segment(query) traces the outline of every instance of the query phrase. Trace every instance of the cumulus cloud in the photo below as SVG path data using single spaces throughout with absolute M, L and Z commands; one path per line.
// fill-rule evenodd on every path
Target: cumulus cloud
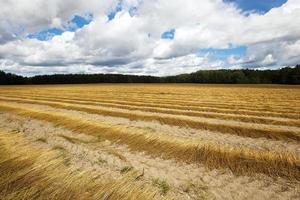
M 0 42 L 4 43 L 14 38 L 21 38 L 26 34 L 35 32 L 48 27 L 60 27 L 62 22 L 69 20 L 76 14 L 81 15 L 87 12 L 91 12 L 97 15 L 104 15 L 105 13 L 116 1 L 114 0 L 99 1 L 95 0 L 63 0 L 65 1 L 57 0 L 46 1 L 42 0 L 6 0 L 0 2 Z M 11 35 L 9 37 L 4 35 Z
M 96 0 L 55 0 L 51 1 L 37 0 L 9 0 L 0 2 L 0 69 L 20 74 L 30 75 L 52 73 L 119 73 L 136 74 L 167 75 L 192 72 L 201 69 L 214 69 L 222 67 L 267 67 L 293 65 L 300 63 L 300 27 L 296 21 L 300 16 L 300 0 L 290 0 L 280 7 L 272 9 L 264 14 L 253 12 L 247 15 L 235 5 L 226 3 L 221 0 L 179 0 L 171 2 L 167 0 L 125 0 L 121 1 L 115 0 L 100 1 Z M 83 16 L 88 13 L 93 16 L 92 22 L 72 32 L 68 30 L 45 41 L 27 37 L 27 35 L 50 28 L 62 28 L 76 15 Z M 202 49 L 224 49 L 233 46 L 246 46 L 247 50 L 244 55 L 230 55 L 225 59 L 218 59 L 212 58 L 207 54 L 203 55 L 198 53 Z M 174 29 L 174 37 L 167 39 L 161 37 L 163 33 Z M 107 15 L 113 12 L 114 16 L 111 20 Z M 115 10 L 118 5 L 121 9 Z

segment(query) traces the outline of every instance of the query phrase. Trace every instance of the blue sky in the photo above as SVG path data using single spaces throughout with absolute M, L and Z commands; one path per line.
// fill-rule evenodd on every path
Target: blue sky
M 170 40 L 174 39 L 175 35 L 175 31 L 177 30 L 173 29 L 170 29 L 172 30 L 167 31 L 163 33 L 162 32 L 161 38 L 164 39 L 170 39 Z
M 269 11 L 271 9 L 275 7 L 279 7 L 283 4 L 287 2 L 287 0 L 223 0 L 226 2 L 235 3 L 238 7 L 244 11 L 255 11 L 261 13 L 265 13 Z
M 117 5 L 111 10 L 109 11 L 107 15 L 108 19 L 108 21 L 110 21 L 114 19 L 117 13 L 123 10 L 123 6 L 122 1 L 119 1 Z M 130 16 L 134 16 L 136 13 L 138 9 L 136 6 L 131 6 L 128 10 L 128 11 L 130 15 Z
M 58 28 L 49 28 L 49 29 L 35 33 L 31 34 L 30 33 L 27 37 L 31 39 L 37 39 L 43 41 L 51 39 L 53 36 L 57 35 L 61 35 L 64 31 L 62 29 Z
M 71 20 L 67 22 L 64 28 L 51 28 L 43 30 L 39 32 L 33 33 L 28 35 L 27 37 L 31 39 L 37 39 L 43 41 L 49 40 L 50 39 L 54 36 L 56 35 L 60 35 L 64 32 L 67 31 L 71 31 L 73 32 L 81 28 L 85 25 L 89 24 L 92 20 L 93 15 L 89 14 L 88 15 L 84 17 L 77 15 L 74 16 Z
M 112 9 L 107 15 L 109 21 L 113 20 L 114 19 L 116 14 L 121 11 L 122 11 L 123 7 L 122 3 L 120 2 L 119 1 L 115 8 Z
M 247 46 L 243 46 L 233 47 L 231 45 L 231 47 L 224 49 L 210 48 L 204 49 L 200 49 L 199 54 L 200 55 L 204 55 L 208 53 L 209 54 L 209 58 L 213 61 L 220 60 L 224 60 L 230 56 L 240 57 L 244 56 L 247 50 Z

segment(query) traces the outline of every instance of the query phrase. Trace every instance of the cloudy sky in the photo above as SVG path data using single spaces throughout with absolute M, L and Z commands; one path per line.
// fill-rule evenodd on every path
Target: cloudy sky
M 0 0 L 0 70 L 28 76 L 39 74 L 68 73 L 115 73 L 156 75 L 158 76 L 192 72 L 201 69 L 236 68 L 276 68 L 284 66 L 291 66 L 300 63 L 300 0 L 179 0 L 173 1 L 167 0 L 46 0 Z

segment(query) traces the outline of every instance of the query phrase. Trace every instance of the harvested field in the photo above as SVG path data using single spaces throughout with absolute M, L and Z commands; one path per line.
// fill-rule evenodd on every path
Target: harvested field
M 300 86 L 247 85 L 130 84 L 93 84 L 87 85 L 15 86 L 0 86 L 0 199 L 62 199 L 300 199 Z

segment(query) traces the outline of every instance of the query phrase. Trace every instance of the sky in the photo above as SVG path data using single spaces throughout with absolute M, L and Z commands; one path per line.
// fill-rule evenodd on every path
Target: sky
M 113 73 L 160 76 L 188 73 L 203 69 L 238 69 L 242 68 L 273 69 L 300 64 L 300 0 L 178 0 L 174 1 L 166 0 L 55 0 L 48 1 L 42 0 L 6 0 L 0 2 L 0 70 L 26 76 L 31 76 L 43 74 L 70 73 Z

